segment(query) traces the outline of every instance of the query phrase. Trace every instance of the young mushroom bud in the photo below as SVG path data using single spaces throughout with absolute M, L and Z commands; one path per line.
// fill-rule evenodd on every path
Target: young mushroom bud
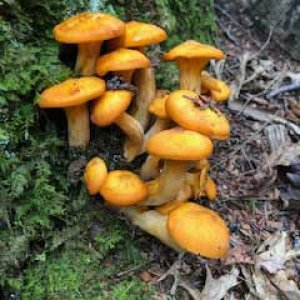
M 144 136 L 143 130 L 140 124 L 132 117 L 126 113 L 126 110 L 129 106 L 132 99 L 132 92 L 125 90 L 112 90 L 106 92 L 97 100 L 96 100 L 92 109 L 91 117 L 91 121 L 95 124 L 101 127 L 105 127 L 115 123 L 126 135 L 124 147 L 124 157 L 129 161 L 131 161 L 140 153 L 143 146 Z
M 163 59 L 167 61 L 171 61 L 175 60 L 179 68 L 180 74 L 180 89 L 193 91 L 201 95 L 201 72 L 209 62 L 211 59 L 215 59 L 219 60 L 224 58 L 224 53 L 220 50 L 212 46 L 203 44 L 193 40 L 189 40 L 175 47 L 168 52 L 163 55 Z
M 59 84 L 53 86 L 43 91 L 39 98 L 38 105 L 42 108 L 63 108 L 65 109 L 68 125 L 68 134 L 69 146 L 84 148 L 88 145 L 90 138 L 89 113 L 86 102 L 94 99 L 102 95 L 105 90 L 105 82 L 101 79 L 96 77 L 88 76 L 86 77 L 69 79 Z
M 101 187 L 105 181 L 108 173 L 106 165 L 104 161 L 98 157 L 94 157 L 94 158 L 90 160 L 86 166 L 84 173 L 84 181 L 87 189 L 90 195 L 95 195 L 99 193 Z
M 78 44 L 78 52 L 76 64 L 76 72 L 82 75 L 92 75 L 95 71 L 95 64 L 101 48 L 103 41 L 117 37 L 123 34 L 125 29 L 125 24 L 117 18 L 109 14 L 85 12 L 71 17 L 54 27 L 54 36 L 57 41 L 68 44 Z

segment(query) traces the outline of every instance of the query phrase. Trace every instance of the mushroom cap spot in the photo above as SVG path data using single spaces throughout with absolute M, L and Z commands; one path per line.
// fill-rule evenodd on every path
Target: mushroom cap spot
M 69 79 L 63 82 L 53 86 L 43 91 L 40 95 L 38 105 L 42 108 L 60 108 L 73 106 L 80 105 L 88 101 L 96 98 L 100 96 L 104 93 L 105 89 L 105 82 L 101 79 L 96 77 L 90 76 L 85 76 L 85 77 Z
M 188 40 L 184 42 L 175 47 L 168 52 L 163 55 L 163 59 L 167 61 L 175 60 L 179 58 L 194 59 L 215 59 L 219 60 L 225 58 L 224 53 L 220 50 L 210 45 L 204 44 L 202 44 L 194 40 Z
M 100 193 L 105 200 L 110 203 L 114 205 L 121 206 L 127 206 L 135 204 L 145 199 L 147 194 L 147 190 L 145 185 L 139 177 L 135 174 L 129 171 L 123 170 L 116 170 L 109 173 L 105 183 L 101 186 Z
M 162 131 L 150 137 L 146 145 L 146 149 L 151 155 L 155 155 L 163 159 L 174 160 L 200 160 L 208 157 L 212 154 L 213 150 L 213 144 L 211 140 L 207 137 L 197 132 L 192 131 L 183 129 L 179 127 L 176 127 L 171 129 Z
M 169 232 L 171 236 L 179 246 L 186 250 L 195 254 L 199 254 L 208 258 L 217 259 L 225 257 L 229 248 L 229 231 L 224 221 L 216 212 L 197 204 L 189 202 L 180 205 L 175 209 L 170 212 L 167 224 Z
M 166 101 L 166 100 L 169 96 L 169 94 L 166 94 L 166 95 L 154 98 L 150 103 L 148 108 L 149 112 L 153 114 L 157 117 L 161 119 L 169 119 L 169 117 L 166 111 L 165 105 Z
M 138 47 L 142 47 L 154 44 L 157 44 L 167 39 L 167 35 L 165 31 L 161 28 L 155 25 L 151 24 L 134 21 L 131 21 L 125 24 L 125 34 L 108 42 L 111 49 L 114 49 L 122 47 L 133 48 Z
M 95 195 L 100 192 L 100 188 L 105 181 L 108 173 L 106 165 L 104 161 L 98 157 L 94 157 L 94 158 L 90 160 L 86 166 L 84 173 L 84 181 L 87 189 L 90 195 Z
M 125 27 L 125 23 L 112 15 L 100 13 L 95 13 L 85 12 L 71 17 L 65 20 L 61 23 L 55 26 L 53 31 L 55 39 L 60 42 L 65 43 L 71 43 L 75 44 L 95 42 L 105 40 L 112 39 L 121 35 L 124 34 Z
M 166 110 L 170 118 L 176 123 L 183 128 L 190 130 L 196 131 L 205 135 L 213 139 L 224 140 L 228 139 L 230 132 L 230 126 L 228 121 L 226 117 L 219 111 L 215 109 L 208 108 L 202 108 L 198 105 L 194 103 L 192 99 L 197 99 L 198 95 L 194 92 L 187 90 L 179 90 L 172 92 L 166 101 Z
M 133 95 L 130 91 L 126 90 L 110 90 L 112 91 L 107 91 L 97 100 L 94 103 L 91 114 L 91 121 L 95 124 L 102 127 L 108 126 L 114 123 L 126 110 L 129 106 Z
M 143 54 L 139 51 L 130 49 L 121 48 L 114 51 L 99 57 L 96 63 L 96 71 L 99 76 L 103 76 L 107 73 L 111 71 L 120 71 L 133 70 L 137 69 L 146 68 L 150 66 L 150 60 Z

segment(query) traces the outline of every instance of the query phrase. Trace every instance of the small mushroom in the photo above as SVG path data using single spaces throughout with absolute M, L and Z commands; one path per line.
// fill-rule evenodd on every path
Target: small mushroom
M 176 127 L 171 129 L 162 131 L 152 136 L 147 142 L 146 149 L 150 154 L 165 160 L 163 169 L 158 179 L 159 181 L 158 188 L 153 193 L 149 194 L 147 199 L 142 203 L 146 205 L 160 205 L 172 200 L 176 199 L 177 196 L 184 183 L 185 178 L 185 174 L 189 165 L 190 161 L 197 161 L 208 157 L 212 154 L 213 148 L 213 144 L 209 138 L 199 133 L 193 131 L 185 130 L 179 127 Z
M 213 139 L 221 140 L 225 140 L 229 138 L 230 130 L 230 126 L 228 121 L 226 118 L 218 109 L 209 107 L 196 93 L 188 90 L 179 90 L 172 92 L 166 101 L 166 109 L 169 116 L 174 122 L 183 128 L 201 133 Z
M 210 201 L 215 201 L 217 197 L 217 188 L 216 184 L 212 178 L 208 175 L 207 174 L 207 178 L 205 184 L 205 193 L 207 197 Z
M 113 16 L 108 14 L 85 12 L 71 17 L 65 20 L 56 26 L 53 31 L 56 40 L 62 43 L 71 44 L 78 44 L 78 52 L 75 70 L 78 73 L 82 75 L 90 75 L 94 74 L 96 60 L 100 51 L 103 41 L 117 37 L 124 34 L 125 26 L 124 22 Z
M 192 253 L 209 258 L 216 259 L 224 258 L 228 252 L 229 248 L 229 231 L 223 219 L 215 212 L 209 209 L 194 203 L 188 202 L 180 205 L 169 213 L 167 225 L 170 235 L 180 247 Z
M 134 21 L 131 21 L 125 24 L 125 31 L 124 35 L 109 41 L 109 47 L 114 49 L 123 47 L 128 48 L 132 48 L 141 51 L 144 55 L 146 46 L 154 45 L 166 40 L 167 36 L 166 32 L 161 28 L 156 25 Z M 148 106 L 150 102 L 155 96 L 156 87 L 154 70 L 150 65 L 149 67 L 137 70 L 137 71 L 134 77 L 135 84 L 137 88 L 136 98 L 132 112 L 134 117 L 139 121 L 144 129 L 147 127 L 149 120 Z
M 90 195 L 95 195 L 99 193 L 101 187 L 105 181 L 108 173 L 106 165 L 104 161 L 98 157 L 94 157 L 94 158 L 90 160 L 86 166 L 84 173 L 84 181 L 87 189 Z
M 150 61 L 145 55 L 138 51 L 130 49 L 121 48 L 114 51 L 99 57 L 96 63 L 96 70 L 97 74 L 101 77 L 105 75 L 109 72 L 113 72 L 117 75 L 123 78 L 123 80 L 130 84 L 134 70 L 138 69 L 145 68 L 150 66 Z
M 39 107 L 44 108 L 63 108 L 65 109 L 68 125 L 68 134 L 69 146 L 74 147 L 79 147 L 84 148 L 88 145 L 90 138 L 89 113 L 86 102 L 87 102 L 96 98 L 103 94 L 105 90 L 105 82 L 101 79 L 96 77 L 88 76 L 86 77 L 69 79 L 59 84 L 53 86 L 43 91 L 39 98 L 38 103 Z
M 175 47 L 168 52 L 163 55 L 163 59 L 167 61 L 175 60 L 179 68 L 180 74 L 180 89 L 193 91 L 201 95 L 201 72 L 209 62 L 211 59 L 215 59 L 219 60 L 224 58 L 224 53 L 220 50 L 212 46 L 200 43 L 196 41 L 192 40 L 188 40 Z
M 108 173 L 106 180 L 100 188 L 100 193 L 103 198 L 110 204 L 117 206 L 128 206 L 133 205 L 140 202 L 145 199 L 147 194 L 147 190 L 145 185 L 136 174 L 126 170 L 116 170 Z
M 208 93 L 212 98 L 214 100 L 217 102 L 221 103 L 228 100 L 229 99 L 231 94 L 231 90 L 229 86 L 223 81 L 214 78 L 210 76 L 207 72 L 203 71 L 201 74 L 201 89 L 207 91 L 204 93 Z
M 110 90 L 112 91 L 107 91 L 97 100 L 96 100 L 92 109 L 91 117 L 91 121 L 95 124 L 101 127 L 105 127 L 115 123 L 126 135 L 124 147 L 124 156 L 128 161 L 132 161 L 136 156 L 136 155 L 140 153 L 143 146 L 144 136 L 143 130 L 141 126 L 138 121 L 137 121 L 126 112 L 126 110 L 129 106 L 133 95 L 130 91 L 126 90 Z

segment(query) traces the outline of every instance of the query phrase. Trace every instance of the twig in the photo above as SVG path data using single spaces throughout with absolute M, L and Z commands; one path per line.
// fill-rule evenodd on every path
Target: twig
M 240 28 L 244 29 L 242 25 L 235 20 L 232 16 L 218 5 L 216 4 L 214 4 L 215 9 L 216 9 L 229 19 L 230 21 Z
M 283 86 L 279 88 L 278 89 L 271 92 L 267 95 L 267 98 L 271 98 L 276 96 L 282 93 L 291 91 L 300 89 L 300 82 L 297 82 L 295 83 Z
M 229 40 L 235 45 L 239 44 L 238 43 L 235 37 L 233 37 L 228 28 L 226 28 L 218 18 L 216 18 L 216 22 L 219 27 L 221 28 L 225 35 L 228 39 Z

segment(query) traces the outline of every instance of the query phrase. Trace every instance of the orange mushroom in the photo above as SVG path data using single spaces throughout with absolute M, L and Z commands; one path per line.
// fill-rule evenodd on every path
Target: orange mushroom
M 208 258 L 217 259 L 224 258 L 229 250 L 229 231 L 223 219 L 215 212 L 209 209 L 194 203 L 186 202 L 188 203 L 183 203 L 169 213 L 167 224 L 170 235 L 180 247 L 192 253 L 204 256 Z
M 213 139 L 221 140 L 225 140 L 229 138 L 230 130 L 230 126 L 228 121 L 224 115 L 217 109 L 213 109 L 205 105 L 196 93 L 188 90 L 178 90 L 173 92 L 172 92 L 166 101 L 166 109 L 169 116 L 173 121 L 183 128 L 199 132 Z
M 130 49 L 121 48 L 114 51 L 104 55 L 98 58 L 96 64 L 96 70 L 97 74 L 101 77 L 105 75 L 109 72 L 113 72 L 117 75 L 123 78 L 126 82 L 130 83 L 133 74 L 136 69 L 146 68 L 150 66 L 150 61 L 145 55 L 138 51 Z
M 108 173 L 106 165 L 104 161 L 98 157 L 94 157 L 94 158 L 90 160 L 86 166 L 84 173 L 84 181 L 87 189 L 90 195 L 95 195 L 99 193 L 101 187 L 105 181 Z
M 132 117 L 126 112 L 126 110 L 130 104 L 133 95 L 130 91 L 124 90 L 110 90 L 112 91 L 107 91 L 97 100 L 96 100 L 92 109 L 91 117 L 91 121 L 95 124 L 101 127 L 109 126 L 114 123 L 121 128 L 121 129 L 126 135 L 124 147 L 124 156 L 128 161 L 132 161 L 136 156 L 136 155 L 140 153 L 143 146 L 144 136 L 143 130 L 140 124 Z
M 177 127 L 172 129 L 162 131 L 152 136 L 148 141 L 146 148 L 150 155 L 153 155 L 162 159 L 165 159 L 164 168 L 160 174 L 158 188 L 153 193 L 149 194 L 147 199 L 142 203 L 146 205 L 160 205 L 176 198 L 184 182 L 186 171 L 190 161 L 197 161 L 209 157 L 213 150 L 213 144 L 209 138 L 199 133 Z
M 108 175 L 105 181 L 100 188 L 100 193 L 103 198 L 109 203 L 116 206 L 129 206 L 135 204 L 144 200 L 147 194 L 147 190 L 145 185 L 136 174 L 126 170 L 116 170 L 108 173 Z
M 193 40 L 188 40 L 175 47 L 168 52 L 163 55 L 163 59 L 167 61 L 175 60 L 179 68 L 180 74 L 180 89 L 189 90 L 201 94 L 201 72 L 205 67 L 211 59 L 215 59 L 219 60 L 224 58 L 224 53 L 220 50 L 212 46 L 203 44 Z
M 117 37 L 123 34 L 125 29 L 125 24 L 117 18 L 109 14 L 85 12 L 71 17 L 65 20 L 56 26 L 53 31 L 56 40 L 63 43 L 72 44 L 78 44 L 79 49 L 78 52 L 75 70 L 82 75 L 94 75 L 95 63 L 101 48 L 103 41 Z
M 86 77 L 69 79 L 59 84 L 53 86 L 43 91 L 39 98 L 38 103 L 39 107 L 44 108 L 63 108 L 65 109 L 68 125 L 68 135 L 69 145 L 72 147 L 79 147 L 84 148 L 88 145 L 90 138 L 89 113 L 86 103 L 87 101 L 95 99 L 104 93 L 105 89 L 105 82 L 101 79 L 96 77 L 88 76 Z
M 201 74 L 201 89 L 204 89 L 216 102 L 220 102 L 221 103 L 228 100 L 229 99 L 231 94 L 231 90 L 229 86 L 223 81 L 214 78 L 210 76 L 207 72 L 203 71 Z
M 167 39 L 167 35 L 164 30 L 156 25 L 134 21 L 131 21 L 125 24 L 125 31 L 124 35 L 110 41 L 109 42 L 109 46 L 114 49 L 122 47 L 129 48 L 133 48 L 142 52 L 145 53 L 145 47 L 151 45 L 157 44 Z M 147 127 L 149 120 L 148 106 L 150 102 L 155 96 L 156 85 L 155 80 L 155 76 L 153 68 L 150 65 L 149 67 L 137 70 L 134 80 L 137 90 L 134 106 L 132 111 L 133 115 L 141 124 L 144 129 Z

